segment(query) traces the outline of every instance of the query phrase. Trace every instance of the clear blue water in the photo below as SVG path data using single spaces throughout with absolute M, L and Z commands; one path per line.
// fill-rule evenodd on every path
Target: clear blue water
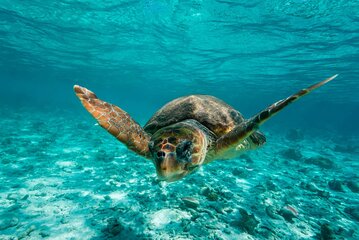
M 77 0 L 39 1 L 0 0 L 0 238 L 63 239 L 301 239 L 339 237 L 358 240 L 358 193 L 352 185 L 358 186 L 359 53 L 359 0 L 336 1 L 314 0 L 234 1 L 230 0 L 205 1 L 197 0 L 91 1 Z M 272 103 L 314 83 L 338 73 L 338 78 L 295 103 L 266 123 L 262 129 L 268 141 L 264 147 L 241 158 L 209 164 L 194 175 L 169 185 L 157 182 L 154 168 L 151 163 L 133 154 L 98 126 L 75 97 L 71 86 L 78 84 L 93 90 L 99 97 L 124 109 L 142 125 L 165 103 L 177 97 L 192 94 L 207 94 L 219 97 L 240 111 L 248 118 Z M 184 196 L 200 201 L 197 209 L 182 205 Z M 298 213 L 292 220 L 283 216 L 288 206 L 294 207 Z M 329 166 L 320 164 L 313 159 L 327 158 Z

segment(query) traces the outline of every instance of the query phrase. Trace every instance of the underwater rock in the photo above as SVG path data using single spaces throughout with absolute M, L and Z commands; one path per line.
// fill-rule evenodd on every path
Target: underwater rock
M 191 224 L 189 230 L 189 234 L 193 235 L 192 236 L 204 238 L 208 237 L 209 233 L 205 227 L 206 226 L 203 226 L 199 224 Z
M 73 193 L 66 193 L 60 196 L 63 197 L 65 199 L 69 200 L 73 200 L 81 198 L 80 197 L 80 193 L 76 192 L 71 192 Z
M 38 192 L 34 194 L 35 196 L 40 197 L 44 197 L 48 195 L 44 192 Z
M 286 135 L 287 140 L 292 141 L 298 141 L 303 140 L 304 134 L 298 129 L 292 129 L 288 131 Z
M 217 201 L 219 198 L 219 196 L 217 192 L 213 189 L 209 187 L 205 187 L 201 189 L 200 194 L 206 196 L 206 198 L 210 201 Z
M 17 201 L 23 197 L 24 196 L 22 196 L 18 193 L 9 193 L 7 196 L 7 200 L 10 200 Z
M 266 188 L 271 191 L 277 191 L 279 190 L 277 186 L 272 182 L 274 181 L 268 180 L 267 179 L 265 186 L 266 184 Z
M 357 207 L 346 207 L 344 210 L 344 212 L 351 216 L 354 220 L 359 221 L 359 206 L 355 206 Z
M 293 207 L 289 205 L 287 205 L 283 207 L 279 212 L 279 213 L 283 218 L 289 222 L 293 222 L 293 218 L 297 218 L 298 216 L 298 211 Z
M 28 227 L 24 232 L 19 235 L 17 239 L 19 240 L 25 238 L 27 238 L 32 232 L 36 230 L 36 226 L 34 225 L 32 225 Z
M 282 152 L 281 153 L 281 154 L 284 158 L 297 161 L 301 160 L 303 156 L 299 150 L 298 149 L 294 149 L 290 148 L 291 149 L 287 149 Z
M 61 218 L 60 222 L 61 224 L 65 224 L 69 223 L 69 222 L 68 218 L 64 217 L 62 218 Z
M 200 213 L 201 211 L 201 213 L 200 217 L 206 219 L 207 219 L 207 216 L 206 215 L 210 216 L 209 217 L 209 218 L 214 219 L 216 218 L 216 214 L 218 216 L 215 211 L 214 213 L 212 210 L 206 209 L 201 209 Z
M 319 239 L 322 240 L 332 240 L 336 239 L 335 236 L 334 232 L 330 225 L 327 223 L 325 223 L 321 225 L 320 234 Z
M 9 212 L 11 212 L 16 211 L 22 208 L 22 205 L 17 203 L 15 204 L 14 204 L 8 207 L 7 210 Z
M 266 209 L 265 208 L 267 214 L 270 218 L 278 220 L 282 220 L 283 218 L 282 216 L 278 215 L 278 211 L 272 206 L 267 206 Z
M 176 224 L 180 225 L 181 222 L 185 219 L 190 219 L 191 215 L 186 211 L 183 211 L 175 209 L 171 209 L 167 208 L 168 209 L 162 209 L 152 213 L 149 217 L 150 223 L 150 227 L 153 229 L 162 229 L 167 228 L 170 223 L 173 223 L 174 228 Z M 193 210 L 194 214 L 196 214 L 197 213 Z
M 227 234 L 231 234 L 231 231 L 227 228 L 229 227 L 225 227 L 223 230 L 223 232 Z
M 0 215 L 0 230 L 4 230 L 14 226 L 18 225 L 19 221 L 18 218 L 13 215 L 9 214 L 2 214 L 4 215 Z
M 320 191 L 316 194 L 320 197 L 322 197 L 328 199 L 330 197 L 330 193 L 327 191 Z
M 29 194 L 25 194 L 21 199 L 22 200 L 27 200 L 29 198 Z
M 191 222 L 189 219 L 183 219 L 181 223 L 181 226 L 184 232 L 188 232 L 190 230 L 190 226 Z
M 343 226 L 343 225 L 338 226 L 334 225 L 336 223 L 332 222 L 329 222 L 325 221 L 327 222 L 321 224 L 320 227 L 320 232 L 321 233 L 317 234 L 317 238 L 323 240 L 328 240 L 347 239 L 358 239 L 353 236 L 355 232 L 354 230 L 350 228 L 350 225 Z
M 346 185 L 352 192 L 357 193 L 359 192 L 359 186 L 358 182 L 354 181 L 348 181 L 347 180 Z
M 232 170 L 232 174 L 236 177 L 243 178 L 247 178 L 248 176 L 248 171 L 243 168 L 235 168 Z
M 107 226 L 102 231 L 106 234 L 108 234 L 112 236 L 116 236 L 120 234 L 124 229 L 124 226 L 119 222 L 117 218 L 113 217 L 112 217 L 107 220 Z
M 312 192 L 317 192 L 324 191 L 320 189 L 316 186 L 317 185 L 311 182 L 309 183 L 301 182 L 300 185 L 302 188 L 308 190 Z
M 208 206 L 215 210 L 216 212 L 220 214 L 224 214 L 225 209 L 222 203 L 220 202 L 214 202 L 208 205 Z M 226 210 L 228 210 L 227 208 Z M 215 212 L 214 214 L 216 214 Z
M 257 225 L 258 227 L 259 221 L 255 218 L 254 214 L 249 214 L 245 209 L 241 208 L 239 208 L 240 218 L 239 220 L 234 222 L 235 225 L 239 226 L 240 229 L 252 235 L 254 235 L 256 230 Z
M 217 201 L 219 198 L 218 194 L 214 192 L 212 192 L 207 195 L 207 199 L 210 201 Z
M 280 239 L 275 230 L 274 230 L 270 227 L 269 226 L 261 225 L 259 229 L 257 231 L 259 236 L 261 236 L 261 239 L 272 240 Z
M 214 221 L 212 222 L 206 223 L 205 226 L 208 230 L 209 229 L 215 230 L 220 229 L 220 225 L 219 227 L 218 224 Z
M 39 234 L 42 238 L 45 238 L 50 236 L 50 232 L 46 230 L 42 230 Z
M 265 186 L 262 184 L 260 183 L 253 188 L 259 193 L 265 193 L 267 190 Z
M 233 199 L 233 198 L 235 194 L 233 192 L 229 191 L 222 191 L 221 193 L 221 197 L 223 197 L 223 198 L 228 200 Z
M 341 181 L 335 180 L 335 179 L 328 182 L 328 187 L 332 190 L 340 192 L 344 192 L 344 189 L 343 189 Z
M 185 197 L 181 198 L 181 199 L 185 206 L 191 208 L 196 209 L 199 205 L 200 204 L 198 200 L 192 197 Z
M 326 169 L 330 169 L 334 167 L 335 165 L 333 161 L 327 158 L 320 156 L 316 156 L 318 157 L 311 157 L 306 159 L 305 162 L 306 163 L 315 165 Z

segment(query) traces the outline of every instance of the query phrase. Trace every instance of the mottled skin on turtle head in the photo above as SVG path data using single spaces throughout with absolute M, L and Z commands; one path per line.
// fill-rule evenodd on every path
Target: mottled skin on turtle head
M 204 132 L 199 129 L 194 121 L 189 120 L 187 121 L 181 122 L 161 129 L 155 132 L 149 143 L 149 149 L 151 153 L 153 162 L 156 168 L 157 175 L 160 180 L 164 180 L 169 182 L 178 180 L 195 171 L 205 161 L 208 143 L 208 139 Z

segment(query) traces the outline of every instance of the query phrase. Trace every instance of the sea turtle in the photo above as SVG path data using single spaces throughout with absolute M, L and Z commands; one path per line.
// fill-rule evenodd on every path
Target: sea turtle
M 74 90 L 83 105 L 101 125 L 105 129 L 134 152 L 153 161 L 159 180 L 172 181 L 178 180 L 193 172 L 201 166 L 217 159 L 226 159 L 235 157 L 248 150 L 255 149 L 266 142 L 266 138 L 258 129 L 260 125 L 289 104 L 319 87 L 334 79 L 337 74 L 327 79 L 315 84 L 271 105 L 249 119 L 245 119 L 240 112 L 216 97 L 205 95 L 192 95 L 178 98 L 168 103 L 156 112 L 143 128 L 123 110 L 116 106 L 101 100 L 91 91 L 75 84 Z

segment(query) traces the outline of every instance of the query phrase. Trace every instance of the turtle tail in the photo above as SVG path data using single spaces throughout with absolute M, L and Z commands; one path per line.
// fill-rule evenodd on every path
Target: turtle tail
M 307 88 L 303 89 L 292 95 L 286 98 L 276 102 L 260 112 L 251 118 L 237 126 L 232 131 L 218 139 L 216 145 L 216 149 L 223 149 L 229 147 L 232 145 L 236 145 L 252 134 L 252 133 L 258 129 L 260 125 L 261 125 L 273 116 L 291 103 L 306 95 L 316 89 L 320 87 L 329 82 L 338 76 L 338 74 L 333 76 L 311 86 Z

